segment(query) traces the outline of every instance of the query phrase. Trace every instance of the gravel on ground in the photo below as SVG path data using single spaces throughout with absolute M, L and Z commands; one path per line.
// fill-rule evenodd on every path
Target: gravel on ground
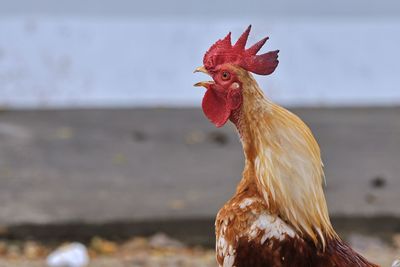
M 200 247 L 190 247 L 161 233 L 148 238 L 140 237 L 136 237 L 122 243 L 118 243 L 100 238 L 95 236 L 87 246 L 91 260 L 88 267 L 200 267 L 216 267 L 215 255 L 213 249 Z M 9 241 L 0 241 L 0 267 L 46 267 L 46 257 L 55 247 L 47 246 L 34 241 L 21 242 Z M 359 252 L 370 260 L 383 266 L 390 266 L 395 259 L 400 257 L 400 234 L 393 235 L 391 245 L 377 238 L 358 235 L 353 235 L 349 237 L 347 241 Z

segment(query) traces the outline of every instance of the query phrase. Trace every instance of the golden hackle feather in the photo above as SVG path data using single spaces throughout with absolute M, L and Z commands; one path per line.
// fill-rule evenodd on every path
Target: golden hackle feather
M 289 111 L 273 103 L 265 97 L 263 93 L 250 73 L 240 68 L 232 66 L 242 82 L 243 101 L 241 120 L 238 127 L 240 131 L 246 159 L 246 170 L 252 169 L 256 177 L 256 183 L 271 212 L 275 212 L 295 228 L 298 232 L 311 238 L 315 244 L 325 247 L 326 238 L 337 237 L 329 218 L 326 202 L 322 186 L 324 177 L 319 147 L 310 130 L 302 120 Z M 250 172 L 245 171 L 244 175 Z

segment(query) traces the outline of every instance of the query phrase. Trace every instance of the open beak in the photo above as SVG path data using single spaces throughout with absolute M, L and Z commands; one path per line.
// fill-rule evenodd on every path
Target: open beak
M 193 85 L 196 87 L 206 87 L 204 88 L 208 89 L 210 85 L 211 84 L 215 83 L 212 81 L 201 81 L 203 82 L 199 82 Z M 210 75 L 209 73 L 204 66 L 201 66 L 197 68 L 194 71 L 194 73 L 199 72 L 201 72 L 205 74 Z
M 204 66 L 199 66 L 201 67 L 196 68 L 193 73 L 200 72 L 204 73 L 208 75 L 209 75 L 208 71 L 206 70 Z

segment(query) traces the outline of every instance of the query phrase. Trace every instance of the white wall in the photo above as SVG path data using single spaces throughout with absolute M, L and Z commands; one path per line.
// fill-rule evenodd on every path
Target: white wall
M 358 0 L 351 5 L 342 0 L 333 6 L 318 5 L 316 1 L 304 1 L 304 5 L 276 4 L 268 7 L 267 2 L 253 1 L 253 5 L 241 7 L 239 1 L 219 1 L 216 7 L 211 0 L 197 1 L 195 6 L 184 5 L 178 1 L 161 2 L 151 1 L 137 5 L 124 1 L 89 1 L 82 5 L 76 0 L 53 6 L 47 1 L 38 1 L 36 5 L 24 5 L 19 1 L 4 2 L 0 14 L 0 106 L 23 108 L 30 107 L 125 106 L 172 105 L 199 106 L 202 95 L 202 89 L 191 87 L 194 82 L 207 78 L 199 74 L 192 74 L 193 69 L 202 63 L 203 54 L 211 44 L 231 31 L 235 40 L 250 22 L 253 26 L 250 44 L 267 35 L 271 37 L 263 51 L 280 49 L 280 64 L 275 73 L 267 77 L 256 77 L 271 98 L 286 105 L 400 105 L 400 51 L 400 4 L 388 1 L 391 5 L 366 7 Z

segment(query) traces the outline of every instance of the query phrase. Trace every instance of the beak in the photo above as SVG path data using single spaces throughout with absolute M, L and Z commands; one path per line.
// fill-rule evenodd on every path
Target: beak
M 204 73 L 208 75 L 209 75 L 208 71 L 206 70 L 204 66 L 199 66 L 201 67 L 196 68 L 193 73 L 200 72 Z
M 213 81 L 201 81 L 203 82 L 199 82 L 193 85 L 196 87 L 203 87 L 207 89 L 209 89 L 210 85 L 214 83 Z M 194 71 L 194 73 L 199 72 L 206 73 L 204 74 L 210 75 L 209 73 L 204 66 L 201 66 L 197 68 Z
M 201 81 L 203 82 L 198 82 L 195 84 L 193 85 L 196 87 L 203 87 L 207 89 L 209 88 L 210 84 L 214 83 L 210 81 Z

